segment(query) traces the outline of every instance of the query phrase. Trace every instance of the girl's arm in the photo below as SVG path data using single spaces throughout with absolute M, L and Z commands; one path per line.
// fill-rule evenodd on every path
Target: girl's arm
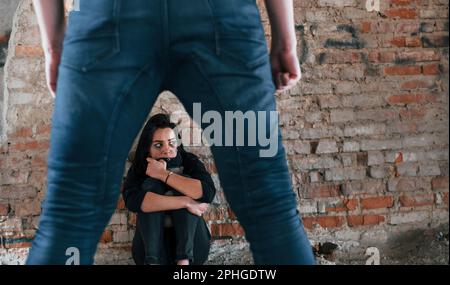
M 216 191 L 213 180 L 202 162 L 194 154 L 186 153 L 184 160 L 185 172 L 189 177 L 173 173 L 166 179 L 170 171 L 165 169 L 164 162 L 160 162 L 150 158 L 147 158 L 148 164 L 147 171 L 147 175 L 161 181 L 184 195 L 200 202 L 211 203 L 214 198 Z M 152 168 L 152 171 L 148 170 Z
M 190 212 L 195 215 L 201 216 L 207 209 L 208 205 L 204 203 L 198 203 L 191 198 L 186 196 L 170 196 L 160 195 L 155 193 L 143 191 L 141 186 L 144 181 L 136 172 L 133 166 L 131 166 L 128 171 L 127 175 L 123 184 L 122 196 L 126 206 L 131 211 L 137 213 L 145 213 L 186 208 Z M 158 183 L 162 182 L 157 181 Z
M 204 203 L 200 203 L 196 202 L 192 199 L 186 196 L 170 196 L 162 195 L 151 192 L 147 192 L 141 205 L 141 211 L 145 213 L 162 211 L 182 209 L 185 208 L 193 214 L 200 216 L 206 211 L 208 205 Z
M 167 180 L 167 185 L 173 188 L 179 192 L 193 199 L 199 199 L 203 196 L 202 185 L 200 180 L 183 176 L 175 173 L 172 173 Z M 169 170 L 162 171 L 162 175 L 157 178 L 164 182 L 167 177 Z

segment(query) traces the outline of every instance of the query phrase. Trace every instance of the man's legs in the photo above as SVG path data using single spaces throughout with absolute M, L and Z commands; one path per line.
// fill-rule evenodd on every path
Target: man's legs
M 80 12 L 72 12 L 65 41 L 57 86 L 57 92 L 52 124 L 50 150 L 48 160 L 48 185 L 39 226 L 27 262 L 29 264 L 65 264 L 69 259 L 71 263 L 92 264 L 98 241 L 116 206 L 123 175 L 126 157 L 155 100 L 161 89 L 161 83 L 165 70 L 161 62 L 162 58 L 155 43 L 162 36 L 157 26 L 160 10 L 157 2 L 112 0 L 110 1 L 81 1 Z M 139 10 L 134 5 L 156 6 Z M 144 24 L 148 21 L 155 20 L 154 25 Z
M 207 19 L 201 13 L 210 9 L 212 22 L 208 29 L 194 21 L 190 22 L 186 20 L 181 7 L 171 10 L 174 26 L 179 22 L 186 23 L 172 32 L 173 40 L 172 50 L 179 56 L 173 56 L 171 89 L 180 99 L 188 112 L 204 130 L 218 124 L 218 132 L 214 131 L 212 137 L 217 139 L 221 132 L 222 137 L 211 148 L 225 195 L 231 207 L 236 214 L 244 229 L 256 264 L 314 264 L 314 259 L 310 244 L 305 232 L 298 212 L 277 118 L 272 112 L 276 111 L 275 93 L 267 47 L 256 4 L 252 1 L 239 0 L 227 1 L 189 1 L 193 14 L 199 13 L 198 18 L 191 15 L 190 19 Z M 233 122 L 227 121 L 227 115 L 240 113 L 248 115 L 249 120 L 244 121 L 245 126 L 239 130 L 237 123 L 233 128 Z M 245 145 L 237 145 L 236 136 L 245 137 Z M 201 114 L 195 111 L 193 105 L 201 102 Z M 263 142 L 266 137 L 270 137 L 270 144 L 266 147 Z M 256 139 L 256 145 L 249 143 L 249 136 Z M 190 38 L 203 39 L 196 42 L 189 41 Z M 232 145 L 226 145 L 231 134 Z M 201 115 L 208 115 L 203 121 Z

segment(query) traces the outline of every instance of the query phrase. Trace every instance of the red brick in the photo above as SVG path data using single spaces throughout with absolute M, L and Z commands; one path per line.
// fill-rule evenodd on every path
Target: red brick
M 23 248 L 27 248 L 31 247 L 31 242 L 20 242 L 16 243 L 9 243 L 5 244 L 5 248 L 8 249 L 14 249 Z
M 136 220 L 137 216 L 136 213 L 130 212 L 129 211 L 128 220 L 128 225 L 133 226 L 137 225 L 136 224 Z
M 386 75 L 417 75 L 421 74 L 421 67 L 419 66 L 386 66 L 384 70 Z
M 408 47 L 420 47 L 422 43 L 421 39 L 417 37 L 415 38 L 405 38 L 405 46 Z
M 449 194 L 447 191 L 445 194 L 444 192 L 443 200 L 444 202 L 447 206 L 448 208 L 449 204 Z
M 380 60 L 380 53 L 378 52 L 370 51 L 368 55 L 368 58 L 370 62 L 379 62 Z
M 368 198 L 361 199 L 361 204 L 362 208 L 367 209 L 385 208 L 389 208 L 393 206 L 393 200 L 392 196 L 384 196 L 380 197 L 376 197 Z
M 402 196 L 400 197 L 399 198 L 400 204 L 404 207 L 410 207 L 414 206 L 415 202 L 414 198 L 411 196 Z
M 390 17 L 395 18 L 397 17 L 403 19 L 413 19 L 417 17 L 417 12 L 415 9 L 407 8 L 398 8 L 394 9 L 388 9 L 385 14 Z
M 421 103 L 436 102 L 437 100 L 437 95 L 429 94 L 404 94 L 400 95 L 396 95 L 390 96 L 387 99 L 390 104 L 404 104 L 417 103 Z
M 394 62 L 396 58 L 396 53 L 392 51 L 388 51 L 376 52 L 373 51 L 369 53 L 369 60 L 372 62 L 380 62 L 384 63 L 389 62 Z
M 316 221 L 321 227 L 326 228 L 333 228 L 342 226 L 344 222 L 344 217 L 340 216 L 322 216 L 316 218 Z
M 110 230 L 105 230 L 102 235 L 100 239 L 100 243 L 107 243 L 112 242 L 113 238 L 112 240 L 112 231 Z
M 244 231 L 240 224 L 236 223 L 228 223 L 224 224 L 212 224 L 211 227 L 211 233 L 213 237 L 227 237 L 244 236 Z
M 448 192 L 449 186 L 449 177 L 447 176 L 439 176 L 441 177 L 436 177 L 432 179 L 432 189 L 435 190 L 440 190 L 438 191 L 447 190 Z
M 361 25 L 361 32 L 364 33 L 369 33 L 371 30 L 371 23 L 369 22 L 362 22 Z
M 358 205 L 358 199 L 344 199 L 340 204 L 335 207 L 332 207 L 326 208 L 327 213 L 328 212 L 336 212 L 351 211 L 356 209 Z
M 406 45 L 406 38 L 404 37 L 397 37 L 395 38 L 394 38 L 389 42 L 393 45 L 399 47 L 405 47 Z
M 0 216 L 4 216 L 8 215 L 9 211 L 9 205 L 7 204 L 1 204 L 0 202 Z
M 392 33 L 394 32 L 393 25 L 389 22 L 377 22 L 377 23 L 372 25 L 372 27 L 373 33 L 386 34 Z
M 379 55 L 379 61 L 384 63 L 387 62 L 392 62 L 394 61 L 396 57 L 395 52 L 390 51 L 386 51 L 384 52 L 380 52 Z
M 44 53 L 41 46 L 39 45 L 17 45 L 15 48 L 15 55 L 18 57 L 40 57 L 44 56 Z
M 302 217 L 302 221 L 305 228 L 310 229 L 312 229 L 315 224 L 319 224 L 321 227 L 326 228 L 334 228 L 342 226 L 344 224 L 345 220 L 343 216 L 322 216 L 320 217 Z
M 16 151 L 35 150 L 47 150 L 49 147 L 49 141 L 31 141 L 29 142 L 25 142 L 15 143 L 11 144 L 10 149 L 10 151 Z
M 217 173 L 217 170 L 214 162 L 213 162 L 207 161 L 209 162 L 205 162 L 204 165 L 206 169 L 210 174 L 214 174 Z
M 8 35 L 0 35 L 0 44 L 5 43 L 9 41 L 9 37 L 11 36 Z
M 34 155 L 32 159 L 31 166 L 34 168 L 43 168 L 47 167 L 47 157 L 43 155 Z
M 385 220 L 384 216 L 378 215 L 364 215 L 364 218 L 363 225 L 368 225 L 379 224 L 379 223 L 384 221 Z
M 439 64 L 431 64 L 429 65 L 424 65 L 422 68 L 422 73 L 425 75 L 438 75 L 440 73 L 439 68 Z
M 398 37 L 394 38 L 389 42 L 393 45 L 399 47 L 419 47 L 422 45 L 422 41 L 420 38 L 416 37 L 410 38 L 412 37 Z
M 415 0 L 391 0 L 391 3 L 395 5 L 400 6 L 410 5 L 416 2 Z
M 119 196 L 119 198 L 117 204 L 116 209 L 122 210 L 126 208 L 125 205 L 125 203 L 122 197 L 123 196 Z
M 347 209 L 351 211 L 351 210 L 355 210 L 357 208 L 358 204 L 358 199 L 346 199 L 345 198 L 344 203 Z
M 310 198 L 321 198 L 332 197 L 336 197 L 340 195 L 340 186 L 338 185 L 320 185 L 316 186 L 312 185 L 314 186 L 309 186 L 306 195 Z
M 32 136 L 32 129 L 29 127 L 24 127 L 26 128 L 21 128 L 17 130 L 9 135 L 7 136 L 12 139 L 15 138 L 28 138 Z
M 237 218 L 235 214 L 232 210 L 232 209 L 228 207 L 227 210 L 228 213 L 228 217 L 232 220 L 237 220 Z
M 421 119 L 427 114 L 427 110 L 425 109 L 403 109 L 399 111 L 401 119 L 410 120 Z
M 226 211 L 223 207 L 209 207 L 209 208 L 205 213 L 203 216 L 204 219 L 208 221 L 225 221 L 225 217 Z
M 404 207 L 413 207 L 420 206 L 433 205 L 434 203 L 434 196 L 431 194 L 427 194 L 423 195 L 419 195 L 413 196 L 408 195 L 400 196 L 399 198 L 400 204 Z
M 305 217 L 303 216 L 302 218 L 302 222 L 305 228 L 310 229 L 312 229 L 314 224 L 315 224 L 316 220 L 316 218 L 312 217 Z
M 395 32 L 396 34 L 409 33 L 418 33 L 419 31 L 419 23 L 410 23 L 406 22 L 406 23 L 401 22 L 396 25 Z
M 348 224 L 350 227 L 366 225 L 375 225 L 380 223 L 384 221 L 385 220 L 384 216 L 380 215 L 356 215 L 352 216 L 348 216 L 347 219 Z
M 402 82 L 401 88 L 404 89 L 414 89 L 429 88 L 433 85 L 428 82 L 420 80 L 410 80 L 412 81 L 407 81 L 403 83 Z
M 363 225 L 364 223 L 364 217 L 361 215 L 358 215 L 354 216 L 348 216 L 347 218 L 347 222 L 349 226 L 354 226 Z

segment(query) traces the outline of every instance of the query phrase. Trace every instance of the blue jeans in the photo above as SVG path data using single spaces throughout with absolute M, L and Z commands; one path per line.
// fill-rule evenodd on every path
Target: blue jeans
M 176 94 L 189 114 L 193 116 L 193 103 L 201 102 L 202 112 L 213 110 L 225 117 L 225 111 L 264 112 L 265 116 L 257 118 L 265 130 L 279 130 L 278 122 L 269 118 L 269 112 L 276 110 L 275 93 L 266 41 L 258 9 L 255 0 L 80 0 L 80 11 L 71 12 L 64 42 L 62 60 L 59 71 L 48 161 L 48 185 L 39 226 L 27 262 L 29 264 L 64 264 L 71 255 L 65 255 L 70 247 L 78 249 L 80 264 L 92 264 L 99 238 L 116 207 L 127 155 L 160 91 L 169 90 Z M 293 191 L 280 132 L 276 132 L 278 146 L 275 155 L 260 157 L 261 143 L 228 146 L 212 145 L 211 149 L 226 198 L 244 229 L 256 264 L 314 264 L 314 257 L 298 212 L 295 195 Z M 212 121 L 196 122 L 203 128 L 208 127 Z M 243 130 L 245 134 L 256 127 L 246 125 Z M 223 130 L 230 127 L 221 125 Z M 232 135 L 238 134 L 233 128 Z

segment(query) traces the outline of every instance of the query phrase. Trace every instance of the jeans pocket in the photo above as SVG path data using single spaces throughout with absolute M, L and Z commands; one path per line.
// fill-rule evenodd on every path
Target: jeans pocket
M 259 42 L 251 42 L 251 40 L 244 38 L 240 38 L 232 39 L 228 38 L 220 41 L 220 55 L 245 67 L 251 70 L 256 68 L 264 64 L 269 61 L 269 54 L 267 49 L 263 48 L 266 44 Z
M 236 64 L 244 68 L 253 69 L 269 61 L 269 56 L 267 44 L 258 7 L 254 0 L 231 0 L 227 1 L 219 0 L 204 0 L 208 3 L 214 22 L 219 54 L 223 59 L 227 59 Z
M 104 0 L 90 1 L 84 0 L 80 5 L 80 10 L 70 12 L 63 47 L 63 51 L 61 60 L 61 64 L 70 68 L 85 72 L 89 71 L 97 67 L 102 63 L 116 55 L 120 50 L 119 25 L 118 21 L 120 12 L 120 6 L 121 0 Z
M 113 35 L 101 35 L 86 37 L 77 37 L 66 39 L 64 43 L 63 51 L 61 61 L 61 65 L 84 72 L 87 72 L 99 66 L 100 64 L 113 57 L 120 51 L 118 35 L 111 34 Z

